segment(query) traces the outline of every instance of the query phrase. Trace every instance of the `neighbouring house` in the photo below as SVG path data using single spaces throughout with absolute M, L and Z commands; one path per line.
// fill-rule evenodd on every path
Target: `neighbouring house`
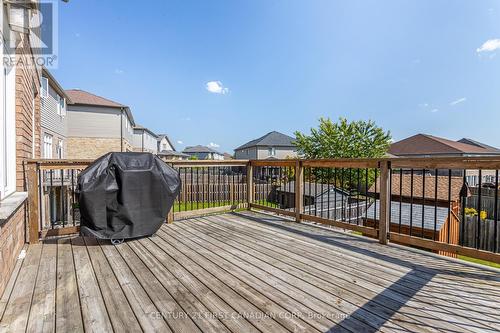
M 183 153 L 186 154 L 190 156 L 190 158 L 195 158 L 201 160 L 223 160 L 225 156 L 221 153 L 209 147 L 200 145 L 196 145 L 198 146 L 194 146 L 186 147 L 183 151 Z
M 66 107 L 71 101 L 64 90 L 57 81 L 46 68 L 43 68 L 41 82 L 41 96 L 40 100 L 41 108 L 41 138 L 42 142 L 41 157 L 45 159 L 61 159 L 66 158 L 68 128 Z M 40 201 L 44 203 L 41 208 L 41 218 L 44 225 L 53 225 L 63 217 L 67 212 L 68 207 L 63 204 L 65 202 L 64 197 L 70 194 L 67 189 L 70 184 L 66 174 L 62 171 L 52 172 L 45 171 L 41 176 L 42 185 L 40 193 L 43 197 Z M 49 186 L 51 185 L 58 184 L 58 186 Z
M 129 107 L 122 104 L 86 91 L 73 89 L 65 91 L 71 100 L 67 107 L 68 128 L 67 153 L 67 157 L 71 159 L 95 159 L 109 152 L 120 152 L 133 151 L 133 142 L 135 122 L 131 111 Z
M 13 18 L 13 13 L 8 14 L 9 7 L 6 1 L 0 1 L 0 25 L 2 29 L 0 40 L 2 47 L 0 51 L 3 60 L 0 64 L 0 103 L 1 107 L 0 118 L 0 264 L 0 295 L 4 291 L 15 265 L 16 261 L 28 235 L 26 231 L 27 220 L 27 187 L 24 175 L 24 169 L 23 160 L 40 157 L 40 137 L 41 133 L 40 116 L 40 83 L 42 75 L 42 68 L 36 63 L 36 56 L 39 51 L 32 49 L 32 45 L 38 45 L 32 39 L 37 37 L 30 32 L 24 33 L 14 31 L 9 19 Z M 40 22 L 39 11 L 32 11 L 31 22 Z M 26 5 L 37 7 L 36 1 Z
M 136 125 L 133 129 L 133 147 L 134 151 L 141 152 L 149 152 L 157 155 L 158 149 L 158 136 L 152 131 L 140 125 Z
M 168 136 L 169 135 L 163 134 L 159 134 L 157 137 L 157 148 L 158 152 L 167 151 L 174 151 L 176 150 L 172 142 Z
M 235 149 L 235 159 L 278 159 L 293 158 L 297 156 L 297 150 L 293 143 L 294 138 L 276 131 L 272 131 L 259 138 L 250 141 L 242 145 Z
M 162 151 L 157 154 L 161 159 L 165 161 L 174 160 L 186 160 L 190 158 L 190 155 L 180 152 L 173 150 L 165 150 L 167 151 Z
M 224 159 L 225 160 L 230 160 L 234 159 L 233 155 L 230 154 L 226 152 L 223 153 Z
M 394 143 L 390 146 L 389 153 L 397 157 L 443 157 L 447 156 L 464 157 L 493 156 L 500 156 L 500 150 L 494 147 L 470 139 L 464 138 L 458 141 L 454 141 L 430 135 L 422 134 L 418 134 Z M 479 183 L 479 170 L 466 170 L 466 180 L 470 186 L 477 186 Z M 495 178 L 495 171 L 491 170 L 485 170 L 481 172 L 481 179 L 482 183 L 489 182 L 494 182 Z M 463 175 L 463 172 L 458 170 L 453 172 L 454 175 Z M 447 171 L 441 170 L 441 175 Z
M 164 161 L 173 160 L 185 160 L 189 159 L 190 155 L 180 152 L 176 151 L 175 147 L 169 137 L 165 134 L 159 134 L 157 138 L 157 147 L 158 151 L 157 155 Z
M 455 177 L 415 174 L 405 174 L 393 173 L 391 183 L 390 231 L 409 235 L 422 236 L 428 239 L 434 239 L 452 244 L 459 244 L 459 219 L 461 203 L 461 194 L 467 193 L 464 186 L 463 177 Z M 378 226 L 380 215 L 380 201 L 376 199 L 367 210 L 364 225 L 371 227 Z M 377 198 L 380 185 L 378 177 L 375 184 L 370 187 L 369 196 Z M 440 251 L 440 254 L 454 257 L 454 254 Z
M 447 139 L 425 134 L 418 134 L 391 144 L 388 153 L 398 157 L 443 157 L 447 156 L 466 157 L 489 156 L 500 156 L 500 152 L 498 149 L 482 144 L 471 144 L 469 139 L 463 139 L 458 141 L 454 141 Z
M 65 158 L 67 147 L 67 137 L 68 133 L 67 114 L 66 110 L 67 104 L 71 102 L 67 94 L 57 81 L 46 68 L 43 67 L 41 83 L 41 118 L 42 158 L 51 159 L 60 159 Z

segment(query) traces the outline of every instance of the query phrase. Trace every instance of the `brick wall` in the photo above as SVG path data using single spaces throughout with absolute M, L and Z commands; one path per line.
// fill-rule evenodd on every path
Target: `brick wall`
M 41 134 L 40 113 L 40 96 L 39 92 L 40 86 L 41 69 L 34 66 L 34 62 L 28 38 L 23 35 L 16 52 L 15 93 L 16 137 L 16 191 L 25 191 L 25 181 L 23 163 L 25 159 L 40 157 L 40 138 Z M 24 202 L 11 217 L 0 225 L 0 295 L 1 295 L 15 265 L 16 260 L 25 242 L 25 226 L 27 214 L 26 207 Z
M 16 182 L 18 191 L 24 191 L 24 185 L 23 160 L 31 158 L 40 158 L 40 138 L 41 134 L 40 111 L 40 95 L 39 93 L 41 72 L 35 69 L 29 46 L 29 42 L 26 37 L 20 44 L 17 50 L 16 57 L 17 64 L 16 69 L 16 87 L 15 89 L 16 99 Z M 34 107 L 34 134 L 33 131 L 33 99 L 35 100 Z M 33 146 L 35 153 L 33 156 Z
M 25 226 L 24 222 L 25 214 L 25 204 L 23 204 L 6 222 L 0 225 L 0 295 L 2 295 L 16 262 L 16 260 L 25 242 Z
M 95 159 L 109 152 L 120 152 L 121 150 L 120 138 L 104 138 L 82 137 L 69 137 L 67 140 L 67 159 Z M 132 151 L 133 149 L 131 144 L 127 141 L 123 139 L 123 151 Z

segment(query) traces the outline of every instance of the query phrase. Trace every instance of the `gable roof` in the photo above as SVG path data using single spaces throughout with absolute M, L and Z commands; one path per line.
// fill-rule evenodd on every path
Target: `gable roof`
M 500 152 L 500 149 L 497 148 L 480 142 L 473 140 L 469 138 L 463 138 L 457 141 L 458 142 L 463 143 L 479 147 L 496 152 Z
M 71 99 L 73 104 L 93 105 L 98 106 L 103 106 L 121 108 L 127 107 L 122 104 L 105 98 L 91 93 L 83 90 L 75 89 L 66 90 L 66 92 Z
M 158 144 L 158 148 L 160 151 L 160 147 L 159 146 L 162 139 L 165 138 L 168 142 L 174 151 L 176 151 L 175 147 L 170 139 L 167 134 L 158 134 L 157 137 Z
M 83 90 L 77 89 L 70 89 L 65 91 L 68 96 L 70 97 L 71 101 L 70 105 L 81 105 L 100 106 L 107 107 L 124 109 L 127 115 L 133 126 L 135 126 L 135 122 L 133 116 L 129 107 L 120 103 L 102 97 Z
M 392 195 L 397 196 L 401 196 L 405 198 L 410 198 L 412 185 L 411 178 L 411 174 L 403 174 L 403 178 L 399 173 L 393 173 L 391 183 L 392 191 Z M 448 187 L 449 181 L 448 176 L 437 176 L 437 181 L 438 185 L 437 192 L 437 197 L 438 201 L 448 201 Z M 436 180 L 436 176 L 425 174 L 425 199 L 429 201 L 434 201 L 436 194 L 435 188 Z M 422 174 L 413 174 L 413 197 L 415 200 L 422 199 L 424 187 Z M 460 192 L 463 186 L 463 177 L 451 176 L 451 200 L 456 201 L 460 199 Z M 380 178 L 376 179 L 377 193 L 380 188 Z M 371 193 L 375 193 L 375 184 L 373 184 L 368 191 Z
M 483 155 L 500 154 L 500 151 L 495 151 L 474 145 L 455 141 L 424 134 L 418 134 L 394 143 L 391 146 L 388 152 L 393 155 L 400 156 L 423 155 L 435 155 L 458 154 L 466 154 Z
M 235 150 L 239 150 L 257 146 L 264 146 L 287 147 L 293 147 L 294 138 L 284 134 L 276 131 L 272 131 L 259 138 L 250 141 L 236 148 Z
M 186 147 L 183 151 L 183 153 L 216 153 L 222 155 L 217 151 L 209 147 L 200 145 L 195 145 L 197 146 L 192 146 Z
M 65 98 L 66 98 L 66 102 L 67 104 L 71 104 L 72 102 L 71 98 L 69 96 L 59 83 L 46 67 L 42 67 L 42 77 L 44 77 L 48 79 L 49 83 L 57 93 Z

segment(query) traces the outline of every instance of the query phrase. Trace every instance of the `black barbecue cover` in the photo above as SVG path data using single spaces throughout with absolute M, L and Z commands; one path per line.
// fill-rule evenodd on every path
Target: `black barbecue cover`
M 165 220 L 180 190 L 181 181 L 177 172 L 158 157 L 149 153 L 125 152 L 127 153 L 109 153 L 99 158 L 81 173 L 78 178 L 79 201 L 81 218 L 81 235 L 105 239 L 124 239 L 152 235 L 157 231 Z

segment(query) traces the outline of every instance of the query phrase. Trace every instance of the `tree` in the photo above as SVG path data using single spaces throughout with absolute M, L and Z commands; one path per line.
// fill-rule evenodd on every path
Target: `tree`
M 337 123 L 332 122 L 329 118 L 320 118 L 319 128 L 312 128 L 310 135 L 304 134 L 300 132 L 295 132 L 296 137 L 295 144 L 300 155 L 307 159 L 340 158 L 381 158 L 388 151 L 391 140 L 390 132 L 386 132 L 372 121 L 354 121 L 350 122 L 345 118 L 340 117 Z M 326 183 L 332 183 L 336 186 L 351 190 L 354 189 L 359 192 L 365 192 L 368 187 L 373 183 L 376 177 L 376 170 L 343 169 L 319 168 L 305 170 L 305 177 L 313 178 L 310 181 Z
M 337 123 L 333 123 L 329 118 L 320 118 L 320 123 L 318 128 L 312 128 L 310 135 L 304 134 L 300 132 L 295 132 L 296 137 L 295 144 L 299 153 L 305 158 L 311 159 L 330 158 L 382 158 L 389 148 L 391 140 L 390 132 L 386 132 L 372 121 L 354 121 L 350 122 L 345 118 L 341 117 Z

